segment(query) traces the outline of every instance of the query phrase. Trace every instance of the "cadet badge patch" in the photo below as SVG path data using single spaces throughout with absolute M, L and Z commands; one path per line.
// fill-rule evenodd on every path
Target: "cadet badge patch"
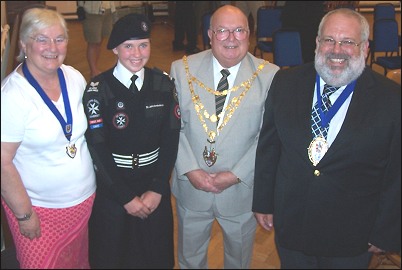
M 174 113 L 176 118 L 179 119 L 181 118 L 181 114 L 179 105 L 177 104 L 174 109 Z
M 102 128 L 103 126 L 103 120 L 102 118 L 99 118 L 95 119 L 89 120 L 89 128 L 92 129 Z
M 90 82 L 89 87 L 87 90 L 88 94 L 90 92 L 98 92 L 98 88 L 99 82 Z
M 125 105 L 123 101 L 117 101 L 116 104 L 116 109 L 119 110 L 124 110 L 125 109 Z
M 88 101 L 86 105 L 87 106 L 87 110 L 89 114 L 89 118 L 96 118 L 100 116 L 99 112 L 100 108 L 100 104 L 98 100 L 94 99 L 92 99 Z
M 114 127 L 118 129 L 125 129 L 128 125 L 129 120 L 127 114 L 125 113 L 120 112 L 116 114 L 115 114 L 112 119 Z

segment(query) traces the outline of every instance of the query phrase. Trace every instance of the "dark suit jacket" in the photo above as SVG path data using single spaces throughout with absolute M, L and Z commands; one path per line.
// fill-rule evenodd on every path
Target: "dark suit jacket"
M 274 78 L 265 106 L 264 119 L 257 150 L 253 207 L 254 212 L 274 214 L 275 234 L 280 245 L 286 248 L 302 251 L 307 254 L 319 256 L 351 256 L 366 252 L 368 243 L 389 251 L 400 251 L 401 231 L 401 94 L 399 85 L 367 68 L 358 79 L 344 122 L 335 140 L 322 160 L 314 167 L 308 157 L 307 149 L 312 139 L 310 124 L 310 119 L 316 72 L 312 63 L 297 68 L 279 71 Z

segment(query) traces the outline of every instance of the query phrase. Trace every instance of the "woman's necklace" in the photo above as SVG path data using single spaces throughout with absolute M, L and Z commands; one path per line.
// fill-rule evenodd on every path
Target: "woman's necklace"
M 187 58 L 185 55 L 183 61 L 185 67 L 187 79 L 193 104 L 198 117 L 201 124 L 208 137 L 206 141 L 210 144 L 209 151 L 206 145 L 203 154 L 204 160 L 209 167 L 215 164 L 218 155 L 213 147 L 217 135 L 227 124 L 236 110 L 240 105 L 243 98 L 247 93 L 251 87 L 253 82 L 260 72 L 269 61 L 264 60 L 258 67 L 250 79 L 243 82 L 242 83 L 222 92 L 216 91 L 208 87 L 196 78 L 190 73 Z M 196 95 L 194 89 L 193 82 L 197 83 L 197 85 L 214 95 L 226 95 L 229 93 L 234 92 L 242 88 L 244 88 L 243 92 L 237 97 L 233 97 L 226 107 L 225 112 L 225 116 L 220 126 L 217 126 L 217 131 L 209 130 L 205 120 L 207 119 L 215 124 L 218 118 L 215 113 L 211 114 L 206 110 L 204 105 L 201 101 L 199 95 Z
M 64 75 L 60 67 L 57 71 L 61 89 L 67 121 L 65 121 L 63 117 L 58 110 L 51 100 L 46 94 L 42 88 L 30 72 L 25 62 L 24 62 L 22 66 L 23 73 L 28 81 L 35 89 L 41 97 L 45 103 L 56 117 L 60 123 L 63 130 L 65 136 L 69 143 L 66 147 L 66 154 L 71 158 L 75 158 L 77 150 L 75 144 L 71 144 L 71 141 L 73 122 L 72 114 Z

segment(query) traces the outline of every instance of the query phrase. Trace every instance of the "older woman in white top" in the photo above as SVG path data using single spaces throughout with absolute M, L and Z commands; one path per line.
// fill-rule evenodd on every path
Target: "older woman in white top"
M 17 257 L 21 268 L 89 268 L 87 226 L 95 194 L 95 173 L 84 135 L 87 128 L 87 124 L 82 104 L 82 97 L 86 82 L 81 73 L 72 67 L 63 64 L 67 51 L 68 36 L 66 23 L 63 17 L 55 11 L 33 7 L 24 13 L 20 30 L 20 54 L 18 58 L 22 63 L 8 76 L 1 83 L 1 188 L 2 202 L 17 251 Z

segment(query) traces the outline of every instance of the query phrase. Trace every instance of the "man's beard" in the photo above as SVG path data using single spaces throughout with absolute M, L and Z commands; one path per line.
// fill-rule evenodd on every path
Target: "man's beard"
M 361 75 L 365 67 L 365 59 L 364 54 L 360 50 L 360 55 L 355 58 L 351 58 L 349 55 L 340 53 L 341 54 L 329 53 L 325 55 L 321 53 L 316 53 L 315 58 L 315 68 L 320 76 L 327 84 L 338 87 L 346 85 L 355 80 Z M 342 72 L 338 74 L 334 73 L 330 66 L 326 64 L 326 59 L 344 59 L 349 62 Z

